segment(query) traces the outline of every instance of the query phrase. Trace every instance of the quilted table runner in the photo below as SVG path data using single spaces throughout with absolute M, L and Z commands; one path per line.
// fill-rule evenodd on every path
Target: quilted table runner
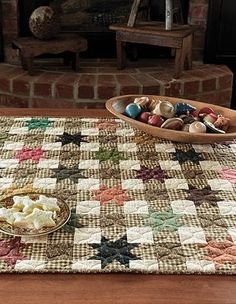
M 0 272 L 130 272 L 176 274 L 194 273 L 231 274 L 236 273 L 236 144 L 228 143 L 211 145 L 181 144 L 154 138 L 131 128 L 118 119 L 68 118 L 17 118 L 1 117 L 0 122 L 0 188 L 2 195 L 21 189 L 25 191 L 30 187 L 37 192 L 45 192 L 63 200 L 71 207 L 71 217 L 64 227 L 46 236 L 34 237 L 16 237 L 0 233 Z

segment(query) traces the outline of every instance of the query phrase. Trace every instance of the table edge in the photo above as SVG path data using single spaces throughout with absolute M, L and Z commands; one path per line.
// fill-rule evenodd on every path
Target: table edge
M 52 108 L 1 108 L 0 111 L 0 116 L 44 116 L 71 117 L 69 116 L 78 117 L 115 117 L 105 109 L 85 109 L 77 108 L 79 109 L 71 108 L 60 108 L 56 109 Z

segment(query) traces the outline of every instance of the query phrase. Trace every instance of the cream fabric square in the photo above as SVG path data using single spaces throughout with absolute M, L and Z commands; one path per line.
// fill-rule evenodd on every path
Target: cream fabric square
M 3 177 L 4 178 L 0 178 L 0 189 L 1 189 L 3 190 L 8 188 L 12 186 L 14 178 L 13 180 L 13 178 L 9 178 Z
M 83 271 L 87 271 L 91 272 L 91 270 L 101 270 L 101 261 L 99 260 L 76 260 L 78 261 L 74 261 L 71 266 L 73 270 Z
M 231 144 L 229 145 L 231 149 L 233 152 L 234 153 L 236 153 L 236 143 Z
M 219 208 L 221 215 L 236 215 L 236 201 L 220 201 L 218 202 L 217 203 L 217 204 Z
M 196 208 L 194 202 L 189 200 L 176 200 L 171 202 L 171 206 L 173 211 L 173 213 L 178 214 L 195 215 L 197 215 Z
M 81 135 L 88 136 L 95 136 L 99 135 L 99 129 L 97 128 L 85 128 L 87 129 L 82 129 L 81 131 Z
M 119 136 L 125 136 L 123 137 L 134 136 L 135 134 L 135 133 L 133 129 L 117 129 L 116 131 L 116 135 Z
M 19 261 L 19 259 L 16 263 L 15 268 L 13 269 L 20 271 L 37 271 L 42 270 L 44 269 L 46 265 L 46 261 L 42 260 L 23 260 Z
M 0 168 L 7 168 L 12 169 L 17 168 L 19 164 L 19 160 L 17 159 L 0 159 Z
M 79 167 L 79 169 L 99 169 L 99 160 L 87 159 L 89 160 L 80 160 Z
M 181 170 L 181 167 L 178 161 L 168 160 L 164 161 L 159 161 L 160 166 L 162 170 Z
M 140 170 L 140 164 L 139 160 L 120 160 L 120 169 L 123 170 Z
M 155 148 L 157 152 L 166 153 L 171 153 L 176 151 L 174 145 L 170 143 L 171 144 L 162 144 L 156 143 L 155 146 Z
M 126 180 L 122 180 L 122 189 L 128 189 L 133 190 L 142 189 L 140 190 L 144 189 L 144 185 L 142 180 L 138 179 L 128 179 Z
M 129 263 L 129 268 L 135 270 L 141 270 L 157 272 L 159 269 L 158 263 L 157 260 L 130 260 Z
M 81 118 L 82 123 L 83 122 L 85 122 L 92 123 L 97 122 L 100 120 L 97 118 Z
M 14 118 L 14 121 L 17 122 L 24 122 L 30 120 L 30 118 L 28 117 L 18 117 Z
M 46 244 L 47 242 L 47 235 L 42 235 L 44 236 L 38 236 L 34 237 L 28 236 L 23 236 L 21 237 L 21 241 L 24 243 L 37 243 Z
M 81 142 L 80 146 L 80 150 L 83 151 L 99 151 L 99 143 L 95 142 L 88 143 L 82 142 Z
M 47 142 L 43 143 L 42 148 L 42 150 L 47 151 L 60 151 L 62 146 L 62 142 L 46 143 Z
M 59 160 L 55 159 L 40 159 L 38 164 L 37 166 L 38 168 L 49 169 L 54 169 L 59 167 Z
M 5 141 L 4 143 L 3 150 L 21 150 L 24 146 L 24 142 L 17 142 L 9 141 Z
M 63 135 L 64 131 L 64 127 L 54 127 L 56 128 L 52 127 L 48 127 L 45 131 L 44 134 L 49 135 L 55 135 L 53 136 L 59 135 Z
M 132 243 L 149 244 L 153 244 L 154 242 L 153 237 L 153 233 L 151 227 L 130 227 L 132 228 L 127 228 L 127 239 L 128 243 Z
M 79 203 L 78 201 L 76 208 L 76 212 L 77 214 L 86 215 L 91 214 L 95 215 L 99 215 L 100 213 L 100 201 L 80 201 Z
M 85 227 L 87 228 L 75 228 L 74 239 L 74 244 L 90 244 L 94 243 L 99 244 L 101 243 L 101 229 L 99 228 L 91 228 Z
M 20 134 L 18 135 L 23 134 L 28 134 L 29 130 L 28 132 L 28 127 L 20 127 L 12 126 L 10 130 L 9 129 L 9 134 Z
M 78 179 L 77 189 L 80 190 L 99 190 L 100 186 L 100 182 L 99 179 L 95 179 L 91 178 L 86 179 L 80 178 L 82 179 Z
M 178 228 L 178 233 L 180 238 L 181 244 L 185 245 L 186 244 L 207 244 L 205 236 L 204 231 L 201 227 L 191 227 L 183 226 Z
M 203 153 L 201 152 L 208 153 L 214 153 L 214 151 L 211 145 L 207 144 L 192 144 L 192 145 L 194 149 L 197 153 Z
M 119 144 L 118 142 L 118 151 L 121 152 L 135 152 L 137 151 L 137 147 L 136 143 L 127 143 Z
M 191 259 L 193 260 L 187 260 L 186 262 L 187 270 L 191 272 L 215 272 L 215 267 L 214 262 L 206 260 L 195 260 Z
M 231 184 L 228 180 L 220 179 L 211 179 L 207 181 L 209 182 L 208 183 L 211 188 L 211 190 L 217 190 L 215 191 L 219 190 L 218 191 L 222 190 L 225 191 L 223 190 L 233 191 L 232 185 Z
M 222 169 L 220 163 L 217 161 L 200 161 L 200 163 L 202 170 L 206 170 L 217 171 Z
M 166 189 L 187 189 L 185 190 L 189 189 L 187 181 L 185 179 L 169 178 L 171 179 L 166 179 L 165 182 Z
M 55 189 L 56 187 L 56 180 L 58 179 L 54 178 L 35 178 L 34 181 L 33 186 L 34 188 L 51 189 Z
M 231 237 L 234 244 L 236 244 L 236 228 L 228 228 L 228 233 Z
M 66 120 L 66 118 L 58 117 L 59 118 L 53 117 L 49 118 L 48 117 L 48 121 L 57 122 L 65 122 Z
M 128 201 L 124 202 L 124 213 L 127 214 L 148 214 L 148 203 L 145 201 L 139 200 L 135 200 L 133 201 Z

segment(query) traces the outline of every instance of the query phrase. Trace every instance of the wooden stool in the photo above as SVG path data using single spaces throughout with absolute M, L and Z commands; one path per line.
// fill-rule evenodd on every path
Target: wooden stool
M 158 46 L 169 47 L 175 49 L 176 52 L 175 57 L 175 73 L 174 77 L 179 78 L 182 71 L 184 69 L 185 61 L 187 62 L 186 68 L 191 70 L 192 66 L 192 49 L 193 29 L 188 25 L 173 25 L 173 29 L 170 31 L 165 30 L 165 24 L 162 22 L 143 22 L 134 26 L 136 27 L 131 27 L 124 24 L 115 24 L 108 27 L 112 30 L 116 31 L 117 59 L 118 69 L 124 69 L 126 64 L 125 43 L 127 42 L 136 43 L 140 43 Z
M 28 70 L 29 75 L 33 75 L 33 62 L 35 57 L 45 54 L 58 54 L 66 52 L 71 52 L 75 54 L 74 65 L 75 71 L 78 71 L 79 67 L 79 53 L 83 51 L 87 50 L 87 40 L 75 34 L 61 34 L 50 40 L 40 40 L 33 37 L 24 37 L 16 39 L 12 43 L 13 48 L 19 49 L 21 58 L 22 66 L 25 70 Z

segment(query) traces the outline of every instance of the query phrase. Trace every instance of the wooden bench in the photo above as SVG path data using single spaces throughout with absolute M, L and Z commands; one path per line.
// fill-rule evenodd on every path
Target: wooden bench
M 40 40 L 33 37 L 24 37 L 13 40 L 12 43 L 13 48 L 20 50 L 20 54 L 21 58 L 22 66 L 25 70 L 27 70 L 30 75 L 34 74 L 33 66 L 33 62 L 35 58 L 41 55 L 48 54 L 59 54 L 63 53 L 68 52 L 74 53 L 74 59 L 72 60 L 72 64 L 76 72 L 79 68 L 79 56 L 80 52 L 87 50 L 87 40 L 78 35 L 74 34 L 61 34 L 50 40 Z
M 116 31 L 117 60 L 118 69 L 123 69 L 126 65 L 126 59 L 125 46 L 126 42 L 146 44 L 157 46 L 169 47 L 175 50 L 175 72 L 174 77 L 179 79 L 181 72 L 185 66 L 186 61 L 186 68 L 191 70 L 192 66 L 192 50 L 193 28 L 188 25 L 174 25 L 171 31 L 165 30 L 165 24 L 161 22 L 143 22 L 134 26 L 136 27 L 131 27 L 124 24 L 115 24 L 108 27 L 112 30 Z

